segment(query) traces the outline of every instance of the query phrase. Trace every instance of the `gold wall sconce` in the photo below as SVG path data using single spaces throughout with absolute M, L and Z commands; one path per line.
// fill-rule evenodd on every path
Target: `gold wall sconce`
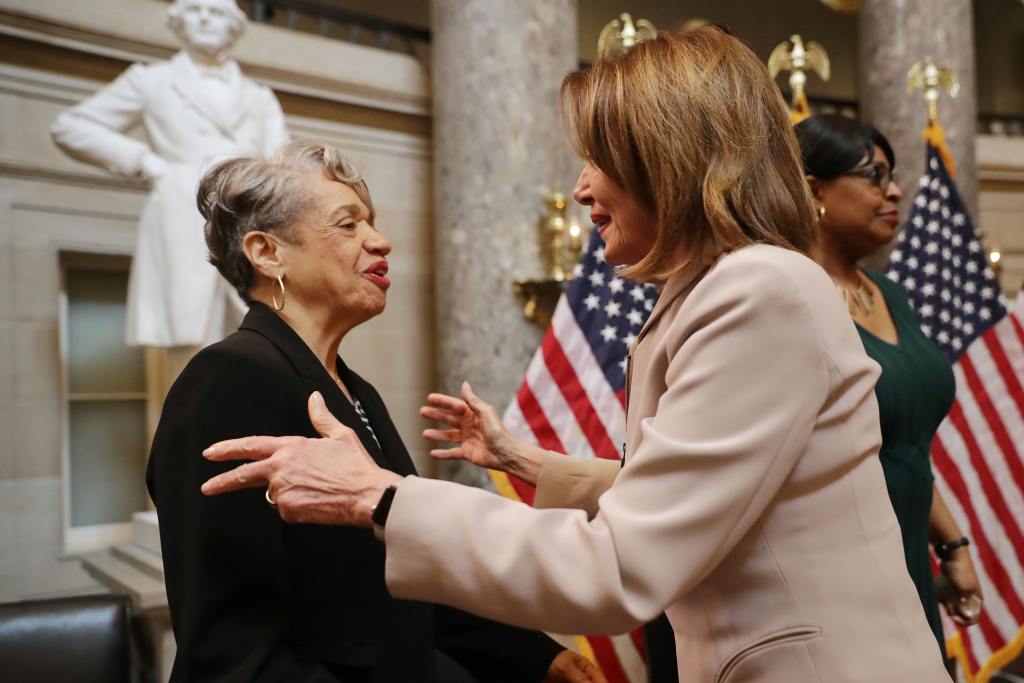
M 997 278 L 1001 275 L 1002 269 L 1002 253 L 1000 247 L 996 246 L 989 251 L 989 259 L 990 265 Z
M 538 222 L 537 229 L 540 257 L 544 273 L 541 278 L 521 279 L 513 283 L 514 292 L 524 299 L 523 315 L 544 329 L 548 328 L 556 305 L 566 283 L 571 279 L 581 254 L 584 242 L 584 232 L 578 221 L 571 216 L 565 195 L 556 191 L 544 197 L 545 212 Z
M 552 192 L 544 198 L 545 213 L 538 223 L 539 252 L 544 274 L 542 278 L 522 279 L 513 282 L 514 292 L 524 300 L 523 315 L 544 329 L 549 326 L 558 301 L 579 262 L 585 239 L 584 231 L 578 220 L 571 216 L 565 195 L 559 192 Z M 634 20 L 628 13 L 621 13 L 619 18 L 607 23 L 600 33 L 597 50 L 597 59 L 611 59 L 623 55 L 639 42 L 657 37 L 655 25 L 645 19 Z

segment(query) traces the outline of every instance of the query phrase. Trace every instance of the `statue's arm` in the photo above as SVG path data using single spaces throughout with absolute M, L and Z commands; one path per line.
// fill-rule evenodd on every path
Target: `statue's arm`
M 144 94 L 141 88 L 145 75 L 143 65 L 134 65 L 109 85 L 77 105 L 61 113 L 51 127 L 51 134 L 56 145 L 69 156 L 83 162 L 103 168 L 111 172 L 129 176 L 140 176 L 142 158 L 151 150 L 146 144 L 128 136 L 125 132 L 140 122 L 145 108 Z

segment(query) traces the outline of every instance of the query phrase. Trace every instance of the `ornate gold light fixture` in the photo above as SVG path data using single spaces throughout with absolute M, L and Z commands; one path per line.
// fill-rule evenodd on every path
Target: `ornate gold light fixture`
M 583 229 L 575 218 L 571 217 L 566 198 L 562 193 L 552 192 L 544 198 L 545 214 L 538 222 L 537 234 L 541 261 L 544 269 L 544 277 L 536 279 L 522 279 L 513 283 L 514 292 L 525 299 L 523 307 L 524 316 L 536 322 L 544 329 L 548 326 L 565 282 L 571 279 L 573 271 L 579 260 L 584 242 Z

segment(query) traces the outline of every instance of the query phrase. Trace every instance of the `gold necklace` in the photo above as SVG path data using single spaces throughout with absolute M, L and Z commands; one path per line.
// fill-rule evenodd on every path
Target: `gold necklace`
M 851 316 L 856 316 L 859 310 L 865 316 L 871 316 L 875 309 L 875 301 L 873 292 L 865 285 L 862 278 L 857 290 L 852 290 L 833 279 L 834 284 L 841 295 L 846 305 Z

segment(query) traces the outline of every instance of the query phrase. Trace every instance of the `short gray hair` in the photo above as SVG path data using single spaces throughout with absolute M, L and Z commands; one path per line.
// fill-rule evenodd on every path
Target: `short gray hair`
M 220 0 L 232 21 L 232 25 L 229 46 L 235 43 L 245 30 L 248 20 L 245 14 L 238 6 L 236 0 Z M 182 30 L 182 16 L 190 0 L 173 0 L 167 12 L 167 25 L 179 40 L 186 42 Z
M 303 186 L 303 177 L 311 172 L 321 172 L 325 177 L 349 186 L 367 207 L 371 225 L 375 219 L 375 211 L 365 182 L 355 166 L 335 147 L 310 141 L 298 140 L 282 146 L 272 157 L 244 156 L 222 161 L 209 170 L 200 181 L 197 196 L 198 208 L 205 221 L 204 232 L 209 254 L 209 260 L 244 299 L 249 300 L 249 291 L 253 283 L 254 269 L 241 248 L 246 233 L 257 231 L 275 234 L 294 243 L 295 237 L 292 228 L 312 206 L 312 198 Z

